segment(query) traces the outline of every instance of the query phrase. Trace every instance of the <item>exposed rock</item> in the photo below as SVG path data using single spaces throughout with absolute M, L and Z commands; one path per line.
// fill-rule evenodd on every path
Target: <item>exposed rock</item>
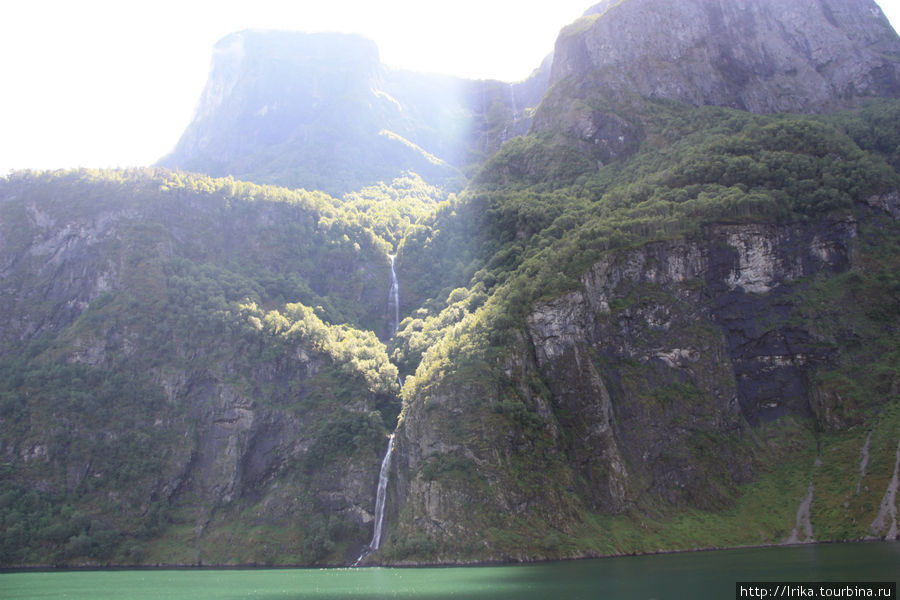
M 374 322 L 381 323 L 389 268 L 383 249 L 367 236 L 314 266 L 290 241 L 316 235 L 316 205 L 227 196 L 222 187 L 214 193 L 166 183 L 179 175 L 148 171 L 95 179 L 87 172 L 21 178 L 4 184 L 0 199 L 0 299 L 0 355 L 6 373 L 18 373 L 3 390 L 16 398 L 0 419 L 4 430 L 0 448 L 22 486 L 100 506 L 90 516 L 140 538 L 143 545 L 174 511 L 194 532 L 179 542 L 192 548 L 176 562 L 231 561 L 217 541 L 229 527 L 261 526 L 293 532 L 281 545 L 281 562 L 341 561 L 328 546 L 310 548 L 314 526 L 342 532 L 345 543 L 364 542 L 370 526 L 380 457 L 373 445 L 385 426 L 375 412 L 376 395 L 352 368 L 341 369 L 335 356 L 302 335 L 289 340 L 254 327 L 237 307 L 246 297 L 225 298 L 227 288 L 254 291 L 251 275 L 267 273 L 270 281 L 281 282 L 299 269 L 306 289 L 334 299 L 335 285 Z M 337 451 L 316 451 L 347 423 L 359 426 Z M 270 560 L 253 544 L 234 552 L 244 562 Z M 347 380 L 341 393 L 330 394 L 327 386 L 338 371 Z M 60 200 L 42 186 L 49 183 L 72 195 Z M 197 319 L 201 306 L 211 306 L 208 320 Z M 319 524 L 322 514 L 333 521 Z M 271 306 L 285 306 L 283 297 Z
M 676 101 L 696 105 L 713 105 L 764 113 L 790 112 L 811 113 L 849 107 L 870 96 L 900 96 L 900 40 L 874 0 L 691 0 L 676 3 L 665 0 L 606 0 L 561 32 L 556 43 L 549 91 L 535 114 L 533 130 L 561 135 L 601 164 L 633 153 L 643 138 L 641 99 Z
M 857 483 L 856 492 L 858 496 L 862 488 L 862 480 L 866 475 L 866 468 L 867 468 L 870 456 L 870 446 L 872 434 L 869 432 L 860 453 L 861 457 L 859 468 L 860 475 Z
M 893 190 L 883 194 L 871 196 L 866 202 L 871 207 L 879 210 L 889 215 L 895 220 L 900 219 L 900 192 Z
M 676 100 L 693 104 L 727 106 L 760 113 L 787 112 L 813 112 L 841 107 L 859 96 L 896 96 L 900 90 L 900 40 L 873 0 L 800 0 L 788 3 L 777 0 L 692 0 L 676 3 L 659 0 L 623 0 L 601 3 L 561 33 L 555 49 L 551 83 L 571 78 L 609 93 L 635 93 L 648 98 Z
M 838 273 L 850 267 L 850 248 L 857 231 L 854 220 L 838 220 L 812 224 L 710 226 L 697 238 L 649 243 L 637 249 L 610 252 L 583 275 L 580 288 L 533 307 L 522 339 L 511 346 L 504 380 L 491 384 L 470 382 L 456 388 L 448 380 L 408 401 L 398 435 L 394 485 L 399 532 L 425 532 L 445 542 L 474 535 L 473 529 L 490 526 L 491 515 L 550 520 L 561 532 L 574 525 L 564 515 L 575 513 L 571 493 L 583 507 L 613 515 L 645 499 L 709 509 L 730 503 L 727 490 L 752 479 L 756 461 L 734 445 L 754 425 L 788 414 L 811 416 L 810 370 L 829 365 L 833 348 L 812 333 L 790 325 L 791 292 L 797 281 L 817 273 Z M 469 479 L 457 489 L 448 489 L 446 476 L 428 481 L 423 472 L 449 462 L 468 465 Z M 542 487 L 530 487 L 508 473 L 553 473 Z M 542 450 L 536 454 L 526 433 L 532 425 L 545 434 Z M 449 424 L 466 416 L 465 434 L 455 433 Z M 460 516 L 460 505 L 478 505 L 477 515 Z M 509 415 L 517 427 L 490 412 Z

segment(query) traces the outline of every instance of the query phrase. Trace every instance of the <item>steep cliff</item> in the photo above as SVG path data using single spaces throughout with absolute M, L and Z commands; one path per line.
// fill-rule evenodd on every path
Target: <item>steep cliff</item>
M 161 169 L 10 174 L 0 186 L 0 564 L 353 564 L 372 537 L 379 470 L 387 436 L 395 427 L 383 544 L 366 562 L 401 563 L 547 559 L 710 547 L 896 536 L 897 432 L 900 428 L 900 176 L 900 103 L 896 97 L 897 38 L 867 0 L 792 3 L 689 1 L 679 7 L 650 0 L 606 1 L 561 34 L 552 68 L 523 83 L 469 82 L 386 70 L 371 43 L 356 37 L 244 32 L 222 40 L 198 114 L 168 165 L 348 192 L 342 198 Z M 452 178 L 477 171 L 466 189 L 454 196 Z M 531 112 L 546 83 L 553 81 L 526 136 Z M 444 189 L 429 186 L 405 170 L 417 171 Z
M 643 135 L 643 121 L 649 116 L 634 104 L 638 98 L 730 107 L 758 113 L 813 113 L 851 107 L 864 98 L 897 96 L 900 91 L 900 39 L 873 0 L 804 0 L 799 2 L 694 0 L 676 3 L 653 0 L 624 0 L 602 2 L 560 33 L 555 49 L 550 91 L 535 115 L 534 131 L 562 134 L 603 162 L 632 153 Z
M 855 467 L 832 455 L 858 452 L 861 430 L 879 431 L 880 484 L 850 494 L 850 479 L 818 478 L 813 522 L 825 539 L 865 537 L 884 533 L 871 528 L 894 448 L 898 378 L 894 367 L 896 315 L 887 318 L 888 332 L 880 336 L 869 329 L 881 319 L 847 297 L 823 299 L 815 290 L 840 286 L 854 273 L 863 286 L 869 241 L 861 241 L 856 218 L 785 224 L 710 225 L 698 235 L 609 252 L 582 274 L 576 289 L 528 307 L 525 322 L 497 358 L 481 353 L 482 367 L 426 379 L 418 372 L 415 393 L 407 395 L 395 446 L 395 529 L 389 560 L 529 559 L 724 545 L 784 542 L 806 488 L 813 459 L 838 462 L 828 467 L 852 472 Z M 882 212 L 861 209 L 871 236 L 885 226 L 897 236 L 897 222 Z M 771 501 L 770 514 L 745 509 L 748 503 Z M 704 515 L 686 534 L 680 528 L 687 515 Z M 779 471 L 775 464 L 795 464 L 789 476 Z M 824 508 L 853 497 L 831 515 Z M 455 335 L 475 335 L 464 324 Z M 767 485 L 784 486 L 772 495 Z M 829 437 L 834 431 L 857 433 Z
M 359 227 L 336 219 L 332 200 L 321 194 L 304 194 L 156 171 L 21 175 L 0 184 L 3 321 L 0 352 L 3 482 L 3 564 L 140 562 L 182 564 L 343 562 L 358 554 L 371 529 L 380 441 L 393 426 L 397 373 L 375 335 L 346 325 L 329 325 L 320 319 L 379 324 L 385 311 L 383 297 L 390 277 L 385 243 Z M 235 535 L 259 541 L 234 546 Z
M 715 99 L 656 96 L 631 82 L 608 86 L 608 72 L 591 66 L 558 78 L 540 106 L 531 136 L 508 142 L 476 178 L 478 186 L 452 213 L 472 220 L 458 234 L 451 218 L 433 225 L 444 235 L 402 247 L 412 263 L 420 253 L 431 259 L 435 247 L 473 237 L 480 242 L 474 267 L 456 271 L 469 282 L 450 293 L 440 313 L 415 315 L 401 327 L 395 358 L 422 357 L 403 389 L 404 404 L 396 441 L 393 529 L 382 557 L 397 562 L 539 559 L 653 550 L 794 542 L 808 524 L 807 540 L 876 538 L 892 532 L 877 507 L 890 491 L 898 412 L 896 265 L 896 151 L 877 141 L 876 129 L 896 141 L 897 125 L 874 115 L 897 104 L 831 96 L 862 107 L 825 117 L 762 116 L 743 110 L 699 106 Z M 625 1 L 563 32 L 560 39 L 589 43 L 590 24 L 643 3 Z M 859 449 L 870 432 L 879 441 L 880 473 L 857 471 Z M 656 81 L 683 63 L 659 61 L 634 73 Z M 568 59 L 558 44 L 555 63 Z M 765 96 L 766 84 L 749 86 Z M 631 44 L 637 52 L 654 44 Z M 732 51 L 743 51 L 739 35 Z
M 549 77 L 549 67 L 537 71 L 529 80 L 512 84 L 495 81 L 472 81 L 452 77 L 393 70 L 381 64 L 374 43 L 354 35 L 246 31 L 229 35 L 216 45 L 208 80 L 195 115 L 172 154 L 159 161 L 163 166 L 207 173 L 216 176 L 230 175 L 255 182 L 323 190 L 338 195 L 412 171 L 429 181 L 455 190 L 462 186 L 467 173 L 508 138 L 528 132 L 531 108 L 540 100 Z
M 551 77 L 553 85 L 570 78 L 612 94 L 636 93 L 642 96 L 705 105 L 727 106 L 759 113 L 788 112 L 814 112 L 848 106 L 856 97 L 895 96 L 900 88 L 900 40 L 876 4 L 870 0 L 806 0 L 798 2 L 694 0 L 677 4 L 653 0 L 627 0 L 601 3 L 559 35 Z

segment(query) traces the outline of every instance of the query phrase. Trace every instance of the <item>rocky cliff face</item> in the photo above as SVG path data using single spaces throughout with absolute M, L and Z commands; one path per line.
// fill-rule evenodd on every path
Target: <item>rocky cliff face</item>
M 788 414 L 811 416 L 804 372 L 829 363 L 829 347 L 810 333 L 790 325 L 791 293 L 797 280 L 822 272 L 841 272 L 850 266 L 850 247 L 857 233 L 854 221 L 840 221 L 807 226 L 748 225 L 711 227 L 700 243 L 653 243 L 639 250 L 610 257 L 591 268 L 582 279 L 583 288 L 538 308 L 527 323 L 539 366 L 548 374 L 564 369 L 581 344 L 615 364 L 635 364 L 663 380 L 694 387 L 720 404 L 700 407 L 697 415 L 717 416 L 706 427 L 737 428 L 742 420 L 750 424 Z M 634 396 L 638 390 L 626 391 L 631 382 L 615 369 L 605 374 L 616 395 Z M 621 433 L 644 430 L 648 424 L 624 427 Z
M 554 53 L 550 92 L 536 114 L 534 131 L 561 133 L 584 146 L 603 162 L 632 153 L 643 134 L 633 106 L 637 98 L 731 107 L 758 113 L 794 112 L 811 113 L 850 107 L 863 98 L 900 95 L 900 39 L 873 0 L 804 0 L 800 2 L 700 0 L 674 3 L 661 0 L 624 0 L 603 2 L 560 33 Z
M 764 0 L 740 1 L 696 0 L 674 3 L 652 0 L 625 0 L 601 3 L 559 35 L 551 78 L 554 84 L 569 78 L 609 93 L 635 93 L 650 98 L 675 100 L 696 105 L 720 105 L 761 113 L 784 112 L 815 112 L 842 107 L 861 96 L 895 96 L 900 90 L 900 40 L 873 0 L 806 0 L 788 3 Z
M 314 196 L 297 195 L 287 202 L 244 194 L 228 182 L 185 183 L 181 176 L 153 171 L 110 175 L 83 173 L 15 178 L 0 185 L 0 271 L 3 320 L 0 329 L 0 379 L 2 383 L 0 457 L 9 475 L 4 488 L 14 499 L 20 490 L 37 490 L 58 504 L 33 516 L 30 534 L 10 537 L 1 550 L 4 563 L 29 560 L 20 552 L 42 538 L 51 522 L 59 530 L 38 562 L 107 560 L 116 551 L 122 560 L 178 564 L 349 561 L 357 555 L 370 534 L 381 448 L 389 415 L 396 369 L 383 386 L 342 357 L 336 345 L 348 337 L 347 329 L 331 330 L 311 312 L 291 314 L 279 297 L 309 294 L 355 308 L 344 316 L 380 324 L 391 270 L 382 247 L 368 234 L 344 228 L 345 244 L 326 233 L 328 203 Z M 236 549 L 227 537 L 254 526 L 271 537 L 265 548 L 253 543 Z M 88 526 L 67 533 L 66 519 L 57 514 L 64 504 L 89 512 Z M 367 357 L 388 363 L 382 347 L 371 334 L 348 343 L 370 346 Z M 284 336 L 287 317 L 318 333 Z M 183 532 L 154 545 L 154 535 L 176 522 Z M 113 543 L 127 536 L 136 551 L 130 556 Z M 265 312 L 279 305 L 286 316 Z
M 650 243 L 634 249 L 610 252 L 582 275 L 579 288 L 531 308 L 526 325 L 500 366 L 499 379 L 455 381 L 452 375 L 408 401 L 398 433 L 394 474 L 397 539 L 418 534 L 435 541 L 430 548 L 440 560 L 482 554 L 499 559 L 590 555 L 600 551 L 588 541 L 577 542 L 594 512 L 606 515 L 665 512 L 673 507 L 713 511 L 732 506 L 740 488 L 771 468 L 770 461 L 789 456 L 799 439 L 776 446 L 761 441 L 772 431 L 767 423 L 817 420 L 820 430 L 843 430 L 857 423 L 862 414 L 843 411 L 841 398 L 820 385 L 816 375 L 838 365 L 841 342 L 800 319 L 804 291 L 812 280 L 833 278 L 853 267 L 859 226 L 853 217 L 812 223 L 710 226 L 694 238 Z M 501 529 L 518 533 L 516 544 L 492 533 Z M 609 529 L 598 537 L 616 536 Z
M 885 100 L 832 118 L 766 117 L 687 106 L 708 103 L 761 111 L 831 109 L 869 95 L 896 94 L 896 38 L 869 2 L 686 1 L 609 0 L 561 34 L 549 92 L 538 109 L 533 133 L 505 146 L 472 189 L 426 215 L 386 211 L 397 229 L 384 228 L 377 203 L 165 171 L 18 173 L 0 183 L 0 563 L 345 564 L 356 560 L 370 538 L 381 453 L 398 412 L 384 545 L 370 560 L 396 563 L 547 559 L 798 540 L 801 525 L 809 540 L 894 535 L 900 386 L 896 341 L 898 300 L 897 104 Z M 392 72 L 380 65 L 373 44 L 357 38 L 244 32 L 221 42 L 198 115 L 167 164 L 282 183 L 345 190 L 415 168 L 441 179 L 478 164 L 512 134 L 525 133 L 547 72 L 517 86 Z M 400 283 L 401 331 L 389 344 L 406 382 L 372 331 L 393 329 L 392 250 Z
M 470 81 L 457 78 L 391 70 L 380 63 L 376 46 L 367 39 L 352 35 L 245 31 L 225 37 L 215 48 L 210 75 L 195 116 L 173 152 L 159 164 L 221 176 L 231 175 L 252 181 L 323 190 L 337 195 L 396 177 L 411 169 L 432 183 L 458 188 L 468 172 L 509 137 L 526 133 L 531 123 L 528 109 L 538 104 L 549 78 L 549 64 L 527 81 L 511 84 L 495 81 Z

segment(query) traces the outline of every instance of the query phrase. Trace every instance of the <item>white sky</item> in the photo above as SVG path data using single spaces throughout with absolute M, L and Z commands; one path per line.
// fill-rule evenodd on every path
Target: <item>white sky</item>
M 0 175 L 19 168 L 119 167 L 151 164 L 170 151 L 191 119 L 207 75 L 213 44 L 230 32 L 251 28 L 362 33 L 376 42 L 383 61 L 389 66 L 469 77 L 515 81 L 525 78 L 552 49 L 559 30 L 581 14 L 597 0 L 439 0 L 155 0 L 141 3 L 125 0 L 5 0 L 0 15 Z M 900 0 L 877 0 L 897 29 L 900 22 Z

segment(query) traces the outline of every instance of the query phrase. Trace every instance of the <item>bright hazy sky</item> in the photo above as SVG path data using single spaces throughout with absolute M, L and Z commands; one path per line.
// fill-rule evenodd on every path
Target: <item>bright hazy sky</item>
M 361 33 L 376 42 L 383 62 L 389 66 L 469 77 L 515 81 L 525 78 L 552 49 L 559 30 L 581 14 L 597 0 L 349 0 L 156 0 L 145 2 L 127 0 L 5 0 L 0 18 L 0 176 L 17 168 L 121 167 L 151 164 L 171 150 L 191 118 L 206 79 L 213 44 L 229 33 L 249 28 Z M 900 24 L 900 0 L 877 0 L 897 29 Z

